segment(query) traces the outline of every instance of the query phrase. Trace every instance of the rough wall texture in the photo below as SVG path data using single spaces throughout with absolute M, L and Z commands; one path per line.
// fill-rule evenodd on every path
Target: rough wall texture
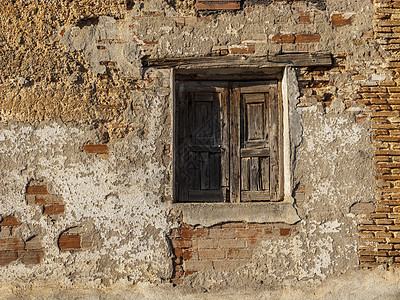
M 398 154 L 397 52 L 398 0 L 308 1 L 244 1 L 239 10 L 197 12 L 194 1 L 44 1 L 5 0 L 0 3 L 0 188 L 0 285 L 16 284 L 21 287 L 58 285 L 64 288 L 81 287 L 104 288 L 116 283 L 171 282 L 199 291 L 229 288 L 277 289 L 286 286 L 302 288 L 318 285 L 344 273 L 369 274 L 358 270 L 360 265 L 369 267 L 398 261 L 398 189 Z M 193 57 L 236 55 L 264 57 L 283 52 L 329 52 L 334 60 L 330 67 L 296 67 L 299 94 L 295 107 L 301 123 L 300 137 L 293 166 L 295 207 L 301 221 L 294 225 L 274 223 L 228 222 L 211 226 L 184 224 L 182 215 L 174 210 L 172 190 L 173 116 L 173 71 L 146 67 L 146 59 L 153 58 Z M 377 203 L 374 198 L 373 157 L 376 163 Z M 359 229 L 362 243 L 358 243 Z

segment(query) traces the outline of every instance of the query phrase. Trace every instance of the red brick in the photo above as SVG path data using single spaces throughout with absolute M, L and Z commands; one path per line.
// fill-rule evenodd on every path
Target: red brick
M 227 258 L 244 259 L 248 259 L 252 257 L 252 250 L 246 249 L 229 249 L 227 253 Z
M 187 277 L 198 272 L 199 271 L 185 271 L 184 276 Z
M 359 255 L 361 256 L 365 255 L 366 256 L 387 256 L 387 252 L 385 251 L 381 251 L 365 250 L 359 250 Z
M 4 217 L 0 223 L 0 226 L 18 226 L 22 224 L 23 223 L 19 222 L 17 218 L 13 216 L 6 216 L 8 217 Z
M 245 248 L 246 246 L 246 240 L 244 239 L 217 239 L 216 242 L 217 247 L 222 248 L 228 249 L 233 248 Z
M 251 238 L 262 237 L 263 235 L 263 231 L 262 229 L 258 229 L 252 228 L 254 229 L 237 229 L 235 233 L 235 237 L 238 238 Z
M 172 229 L 170 234 L 169 237 L 171 238 L 175 238 L 183 236 L 181 234 L 181 229 L 179 228 L 175 228 L 177 229 Z
M 234 238 L 235 236 L 235 230 L 237 229 L 231 228 L 211 228 L 209 232 L 210 239 L 211 238 L 217 238 L 215 239 L 224 238 Z
M 295 35 L 293 34 L 276 34 L 278 35 L 274 35 L 271 39 L 272 42 L 279 43 L 294 43 L 295 39 Z
M 295 43 L 307 43 L 320 42 L 321 36 L 320 34 L 296 34 L 295 37 Z
M 174 255 L 177 257 L 181 257 L 183 256 L 183 252 L 181 248 L 174 248 L 173 251 L 174 251 Z
M 43 214 L 51 215 L 56 214 L 61 214 L 65 212 L 65 205 L 57 204 L 53 205 L 45 205 L 44 208 Z
M 373 256 L 361 256 L 359 259 L 360 262 L 375 262 L 375 257 Z
M 188 239 L 182 239 L 178 238 L 176 239 L 172 239 L 172 244 L 174 248 L 188 248 L 192 247 L 192 241 Z
M 198 253 L 192 250 L 186 249 L 184 249 L 182 253 L 182 257 L 184 260 L 188 260 L 193 258 L 197 259 L 198 257 Z M 194 256 L 196 257 L 193 257 Z
M 36 186 L 29 186 L 27 189 L 27 194 L 48 194 L 47 187 L 43 185 L 38 185 Z
M 62 250 L 71 250 L 80 249 L 81 247 L 80 242 L 81 244 L 81 239 L 80 235 L 70 235 L 64 234 L 62 235 L 61 235 L 58 241 L 59 248 Z
M 100 144 L 102 145 L 84 145 L 83 147 L 83 151 L 87 152 L 85 153 L 90 153 L 105 154 L 109 153 L 109 150 L 108 145 L 104 144 Z
M 0 251 L 0 266 L 4 266 L 9 264 L 12 262 L 17 260 L 18 258 L 18 253 L 14 251 Z
M 240 9 L 240 1 L 234 0 L 224 0 L 218 1 L 221 3 L 215 3 L 215 1 L 210 1 L 210 2 L 203 0 L 199 0 L 196 7 L 199 10 L 235 10 Z M 226 2 L 227 3 L 222 3 L 222 2 Z
M 229 260 L 222 260 L 214 261 L 213 264 L 215 270 L 227 271 L 234 270 L 235 270 L 247 264 L 248 262 L 248 260 L 236 260 L 233 259 Z
M 225 256 L 225 250 L 221 249 L 198 249 L 199 259 L 209 259 L 211 260 L 224 258 Z
M 208 236 L 208 229 L 206 228 L 201 228 L 197 229 L 182 229 L 182 237 L 185 238 L 203 238 Z
M 24 242 L 14 237 L 10 237 L 12 238 L 4 238 L 0 239 L 0 251 L 23 250 L 21 249 L 24 249 Z
M 346 18 L 344 14 L 338 13 L 337 14 L 333 14 L 331 18 L 331 22 L 333 26 L 337 27 L 351 24 L 353 19 L 354 15 L 352 15 L 347 17 Z
M 208 271 L 213 269 L 213 265 L 211 261 L 208 261 L 190 260 L 184 262 L 183 266 L 186 272 L 187 271 Z
M 40 250 L 30 250 L 26 251 L 23 251 L 19 253 L 19 257 L 23 263 L 28 265 L 33 264 L 39 264 L 41 261 L 44 255 L 44 251 Z
M 41 241 L 40 237 L 36 236 L 30 239 L 25 242 L 25 249 L 28 250 L 37 250 L 42 249 Z
M 255 44 L 250 44 L 246 45 L 238 45 L 229 47 L 229 52 L 232 54 L 251 54 L 255 53 Z
M 290 228 L 280 228 L 280 235 L 283 236 L 289 236 L 290 234 Z

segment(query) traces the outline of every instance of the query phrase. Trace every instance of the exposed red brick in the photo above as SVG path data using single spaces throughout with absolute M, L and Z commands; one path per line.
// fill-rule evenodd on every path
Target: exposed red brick
M 56 214 L 61 214 L 65 212 L 65 205 L 57 204 L 53 205 L 45 205 L 44 208 L 43 214 L 51 215 Z
M 22 251 L 19 253 L 19 257 L 23 263 L 28 265 L 33 264 L 39 264 L 41 261 L 44 255 L 44 251 L 42 250 L 30 250 L 26 251 Z
M 47 187 L 43 185 L 37 185 L 35 186 L 29 186 L 27 189 L 27 194 L 48 194 Z
M 172 244 L 174 248 L 187 248 L 192 247 L 192 241 L 187 239 L 182 239 L 176 238 L 178 239 L 172 239 Z
M 0 239 L 0 251 L 5 251 L 20 250 L 24 249 L 24 242 L 14 237 L 7 237 L 9 238 L 4 238 Z
M 100 144 L 102 145 L 85 145 L 83 146 L 83 150 L 87 153 L 104 154 L 110 153 L 109 152 L 109 150 L 108 145 L 104 144 Z
M 249 238 L 262 237 L 263 235 L 263 230 L 261 229 L 251 228 L 253 229 L 237 229 L 235 233 L 235 237 L 238 238 Z
M 345 14 L 339 13 L 335 14 L 333 14 L 331 18 L 331 22 L 333 26 L 337 27 L 351 24 L 353 19 L 354 15 L 345 16 Z
M 201 228 L 199 229 L 182 229 L 182 237 L 185 238 L 194 238 L 207 237 L 208 235 L 208 229 L 206 228 Z
M 290 234 L 290 228 L 280 228 L 280 235 L 283 236 L 289 236 Z
M 320 34 L 296 34 L 295 37 L 295 43 L 307 43 L 320 42 L 321 36 Z
M 238 0 L 221 0 L 216 3 L 215 1 L 199 0 L 196 6 L 197 10 L 235 10 L 240 9 L 240 1 Z
M 294 43 L 295 39 L 295 35 L 293 34 L 276 34 L 278 35 L 274 35 L 271 39 L 272 42 L 279 43 Z
M 80 249 L 81 247 L 81 239 L 80 235 L 74 234 L 69 235 L 65 234 L 62 234 L 59 239 L 58 241 L 58 245 L 61 250 L 73 250 Z
M 249 44 L 245 45 L 238 45 L 229 47 L 229 52 L 232 54 L 251 54 L 255 53 L 255 44 Z
M 18 258 L 18 252 L 12 251 L 0 251 L 0 266 L 4 266 L 9 264 L 12 262 L 17 260 Z
M 6 216 L 8 217 L 4 217 L 0 223 L 0 226 L 18 226 L 22 224 L 23 223 L 19 222 L 17 218 L 13 216 Z
M 225 257 L 225 250 L 221 249 L 199 249 L 198 251 L 199 259 L 220 259 Z
M 198 271 L 193 270 L 191 271 L 185 271 L 185 277 L 187 277 L 198 272 Z
M 248 249 L 229 249 L 227 253 L 227 258 L 246 259 L 248 259 L 252 257 L 252 250 Z

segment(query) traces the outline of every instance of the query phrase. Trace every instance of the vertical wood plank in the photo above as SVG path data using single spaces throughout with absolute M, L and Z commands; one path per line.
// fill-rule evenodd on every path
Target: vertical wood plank
M 229 175 L 230 170 L 229 159 L 229 133 L 230 129 L 229 122 L 229 91 L 226 87 L 219 96 L 220 106 L 220 117 L 221 139 L 220 143 L 221 147 L 221 187 L 223 191 L 223 201 L 226 202 L 229 195 L 229 192 L 227 196 L 227 194 L 229 187 Z
M 250 163 L 250 190 L 253 191 L 258 191 L 259 189 L 260 176 L 258 175 L 260 174 L 259 169 L 259 158 L 257 157 L 252 157 Z
M 279 200 L 279 154 L 279 142 L 278 138 L 279 134 L 279 125 L 278 127 L 279 117 L 278 100 L 273 90 L 268 93 L 270 104 L 270 115 L 269 113 L 270 121 L 270 136 L 269 140 L 270 148 L 270 188 L 271 200 L 275 201 Z
M 260 158 L 261 162 L 260 164 L 261 170 L 261 176 L 262 190 L 269 191 L 270 189 L 270 174 L 269 157 L 262 157 Z
M 240 202 L 240 142 L 240 103 L 241 101 L 240 88 L 236 86 L 232 90 L 231 95 L 230 124 L 231 122 L 230 139 L 230 201 L 234 203 Z
M 248 191 L 250 188 L 250 158 L 245 157 L 247 158 L 241 158 L 241 190 L 244 191 Z
M 201 152 L 201 184 L 200 189 L 202 190 L 206 190 L 210 188 L 210 168 L 209 153 L 205 152 Z
M 221 155 L 220 153 L 210 153 L 209 162 L 209 188 L 213 190 L 220 189 L 221 185 L 220 183 L 221 179 L 220 167 Z

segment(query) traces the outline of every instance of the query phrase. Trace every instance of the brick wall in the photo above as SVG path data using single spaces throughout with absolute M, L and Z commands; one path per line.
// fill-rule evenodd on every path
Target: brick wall
M 182 283 L 184 278 L 198 272 L 211 271 L 228 271 L 236 269 L 247 264 L 251 261 L 254 250 L 261 245 L 263 240 L 274 238 L 287 238 L 296 232 L 296 227 L 283 224 L 229 223 L 217 225 L 211 227 L 193 226 L 187 224 L 183 224 L 178 228 L 172 230 L 169 236 L 174 255 L 173 259 L 174 271 L 172 282 L 176 284 Z
M 392 79 L 384 81 L 377 85 L 365 85 L 360 90 L 361 99 L 370 111 L 373 133 L 372 140 L 375 148 L 374 157 L 376 188 L 376 202 L 371 208 L 365 209 L 358 215 L 359 225 L 359 252 L 360 266 L 369 268 L 381 265 L 395 264 L 400 263 L 400 130 L 399 122 L 400 118 L 400 57 L 397 52 L 400 48 L 400 0 L 375 0 L 375 26 L 374 33 L 376 41 L 380 46 L 386 61 L 383 63 Z

